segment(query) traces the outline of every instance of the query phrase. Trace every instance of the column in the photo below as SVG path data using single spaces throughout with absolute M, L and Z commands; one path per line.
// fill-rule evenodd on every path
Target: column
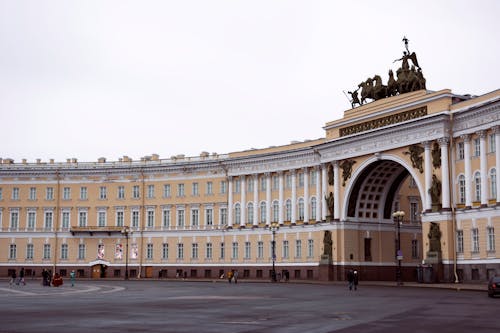
M 253 176 L 254 187 L 253 188 L 253 200 L 254 204 L 253 211 L 254 218 L 253 223 L 253 227 L 258 227 L 259 219 L 260 218 L 258 214 L 259 209 L 258 190 L 258 174 L 257 174 Z
M 296 203 L 297 199 L 296 194 L 296 170 L 291 170 L 291 179 L 292 185 L 291 183 L 292 188 L 291 207 L 291 224 L 294 225 L 296 224 Z
M 432 201 L 430 193 L 432 182 L 432 170 L 431 147 L 431 142 L 425 140 L 424 145 L 424 169 L 425 191 L 425 211 L 432 211 Z
M 339 163 L 340 162 L 337 161 L 333 162 L 334 178 L 334 220 L 339 222 L 340 218 L 340 172 Z
M 232 228 L 233 224 L 233 178 L 234 177 L 230 176 L 228 178 L 228 210 L 227 214 L 228 220 L 228 227 L 231 228 Z
M 500 204 L 500 183 L 499 179 L 500 171 L 500 126 L 496 126 L 492 129 L 495 134 L 495 159 L 496 181 L 496 205 L 499 206 Z
M 246 176 L 244 175 L 240 177 L 241 181 L 240 183 L 241 187 L 241 196 L 240 194 L 241 200 L 241 225 L 242 227 L 246 226 L 246 180 Z
M 323 164 L 321 167 L 322 188 L 321 195 L 318 201 L 321 201 L 321 217 L 322 221 L 326 221 L 327 212 L 327 208 L 326 199 L 328 186 L 327 179 L 327 164 Z
M 282 225 L 284 221 L 284 175 L 283 171 L 279 171 L 281 172 L 278 172 L 279 182 L 279 224 Z
M 266 178 L 266 224 L 269 225 L 270 225 L 271 221 L 271 176 L 270 172 L 265 174 Z
M 307 167 L 305 167 L 304 169 L 303 167 L 304 177 L 304 193 L 303 198 L 304 196 L 304 219 L 303 221 L 306 225 L 309 221 L 309 171 Z
M 482 130 L 477 133 L 480 138 L 480 162 L 481 184 L 481 207 L 487 207 L 488 203 L 488 182 L 487 159 L 486 136 L 486 131 Z
M 442 210 L 451 210 L 450 201 L 450 192 L 449 173 L 449 169 L 448 148 L 449 138 L 442 138 L 438 140 L 441 151 L 441 168 L 442 190 Z
M 321 170 L 319 166 L 315 166 L 316 180 L 316 222 L 321 222 L 322 203 L 323 201 L 321 194 Z
M 471 155 L 470 142 L 470 135 L 462 135 L 461 137 L 464 141 L 464 156 L 465 188 L 465 202 L 466 208 L 472 208 L 472 199 L 471 192 L 472 194 L 471 173 L 471 158 L 470 153 Z

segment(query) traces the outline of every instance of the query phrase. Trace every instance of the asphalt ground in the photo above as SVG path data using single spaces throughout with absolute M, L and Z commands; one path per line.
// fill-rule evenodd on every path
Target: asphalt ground
M 233 333 L 248 332 L 326 333 L 331 332 L 405 332 L 500 332 L 500 298 L 488 298 L 484 287 L 455 289 L 440 285 L 408 285 L 398 287 L 391 283 L 361 283 L 357 291 L 349 291 L 345 283 L 256 283 L 245 281 L 230 284 L 226 281 L 202 282 L 175 280 L 132 280 L 128 281 L 92 280 L 77 281 L 75 287 L 71 287 L 67 279 L 62 287 L 43 287 L 37 280 L 28 280 L 26 286 L 9 286 L 8 281 L 0 281 L 0 332 L 201 332 L 229 332 Z

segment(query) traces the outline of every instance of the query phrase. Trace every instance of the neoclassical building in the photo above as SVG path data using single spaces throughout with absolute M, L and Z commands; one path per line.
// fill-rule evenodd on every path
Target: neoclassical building
M 124 278 L 127 271 L 131 278 L 216 278 L 231 269 L 238 270 L 240 278 L 270 279 L 274 262 L 277 273 L 288 271 L 290 279 L 344 280 L 346 268 L 356 267 L 364 280 L 395 280 L 399 270 L 403 281 L 420 280 L 419 269 L 423 262 L 433 267 L 432 281 L 459 281 L 484 280 L 500 271 L 500 237 L 494 235 L 500 228 L 500 183 L 496 178 L 500 156 L 500 89 L 480 96 L 456 95 L 449 90 L 429 91 L 424 89 L 377 100 L 345 111 L 343 117 L 324 124 L 325 138 L 281 146 L 223 154 L 203 153 L 195 157 L 176 156 L 164 160 L 155 154 L 135 161 L 125 156 L 117 161 L 80 162 L 73 158 L 63 162 L 1 159 L 0 167 L 0 276 L 6 276 L 14 269 L 24 267 L 27 273 L 39 276 L 43 268 L 66 275 L 74 269 L 81 278 Z M 395 221 L 393 212 L 406 213 Z

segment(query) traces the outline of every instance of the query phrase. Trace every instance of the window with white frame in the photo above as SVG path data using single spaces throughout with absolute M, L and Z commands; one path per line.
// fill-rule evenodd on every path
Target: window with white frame
M 458 142 L 457 145 L 457 159 L 459 160 L 463 160 L 464 158 L 464 142 Z
M 292 175 L 289 173 L 288 172 L 285 176 L 285 185 L 287 189 L 290 189 L 292 186 Z
M 177 226 L 180 228 L 184 228 L 185 224 L 185 211 L 182 209 L 178 209 L 177 212 Z
M 118 186 L 117 193 L 117 198 L 120 199 L 125 199 L 125 187 L 123 186 Z
M 266 178 L 268 177 L 265 176 L 261 176 L 260 179 L 260 191 L 266 191 L 267 187 L 267 182 Z
M 43 259 L 46 260 L 50 259 L 51 257 L 51 245 L 49 244 L 44 244 L 43 251 Z
M 192 185 L 192 196 L 199 196 L 199 183 L 195 182 L 193 182 Z
M 464 249 L 464 245 L 463 230 L 457 230 L 456 234 L 457 244 L 457 253 L 463 253 Z
M 155 186 L 151 184 L 147 186 L 147 197 L 150 198 L 150 199 L 155 197 Z
M 70 227 L 70 211 L 66 210 L 63 210 L 61 216 L 62 224 L 62 228 L 65 229 L 69 229 Z
M 170 198 L 171 196 L 171 185 L 169 184 L 164 184 L 163 189 L 163 197 L 166 198 Z
M 492 153 L 496 152 L 496 145 L 495 138 L 495 134 L 490 134 L 489 137 L 489 152 Z
M 117 210 L 116 213 L 116 226 L 121 227 L 125 226 L 124 225 L 124 211 L 120 210 Z
M 226 243 L 222 242 L 220 244 L 220 259 L 224 259 L 225 257 L 225 244 Z
M 211 260 L 213 257 L 213 247 L 212 243 L 206 243 L 206 259 Z
M 166 208 L 162 210 L 162 225 L 165 229 L 166 228 L 170 227 L 171 215 L 171 210 Z
M 495 238 L 494 227 L 487 227 L 487 251 L 490 252 L 494 252 L 495 250 Z
M 234 224 L 236 225 L 240 225 L 241 223 L 241 207 L 239 203 L 237 203 L 235 204 L 234 213 Z
M 312 220 L 316 220 L 317 214 L 317 202 L 315 197 L 311 198 L 311 218 Z
M 301 258 L 302 256 L 302 241 L 299 239 L 298 238 L 295 242 L 295 258 Z
M 233 189 L 234 188 L 233 192 L 236 193 L 240 193 L 241 189 L 241 182 L 239 178 L 234 178 L 234 185 Z
M 288 259 L 289 257 L 289 242 L 288 240 L 284 240 L 283 243 L 283 257 L 284 259 Z
M 164 260 L 168 259 L 169 255 L 169 247 L 168 243 L 163 243 L 162 246 L 162 259 Z
M 208 181 L 206 184 L 206 194 L 208 195 L 212 195 L 213 193 L 213 183 L 212 181 Z
M 88 192 L 87 187 L 80 187 L 80 200 L 87 200 L 88 198 Z
M 105 186 L 100 186 L 99 189 L 99 198 L 100 200 L 104 200 L 107 199 L 107 187 Z
M 198 259 L 198 243 L 193 243 L 192 245 L 192 249 L 191 258 L 195 260 Z
M 252 177 L 247 183 L 247 192 L 253 192 L 254 190 L 254 181 Z
M 251 243 L 248 241 L 246 241 L 245 244 L 245 248 L 244 259 L 250 259 L 251 257 Z
M 59 257 L 63 260 L 67 260 L 68 258 L 68 244 L 61 244 L 61 252 L 60 256 L 62 257 Z
M 153 247 L 153 243 L 149 243 L 147 244 L 146 253 L 146 259 L 151 260 L 153 259 L 153 252 L 154 254 Z
M 36 200 L 36 187 L 31 187 L 30 189 L 29 196 L 29 200 L 34 200 L 32 201 Z
M 232 245 L 232 259 L 238 259 L 238 242 L 233 242 Z
M 248 222 L 249 224 L 253 224 L 254 220 L 254 206 L 252 202 L 249 202 L 247 206 L 247 216 Z
M 260 207 L 260 222 L 262 223 L 266 223 L 267 221 L 266 222 L 267 209 L 266 204 L 265 202 L 261 202 Z
M 155 211 L 152 209 L 148 209 L 147 212 L 147 227 L 149 228 L 153 228 L 154 226 L 155 215 Z
M 475 197 L 475 201 L 481 201 L 481 177 L 480 172 L 476 172 L 474 175 L 474 181 Z
M 315 184 L 316 186 L 317 178 L 316 180 L 317 175 L 317 171 L 313 169 L 310 172 L 310 185 L 314 186 Z
M 308 239 L 308 258 L 310 258 L 314 257 L 314 240 L 312 239 Z
M 26 249 L 26 259 L 29 260 L 33 260 L 34 256 L 34 245 L 32 243 L 28 243 Z
M 477 157 L 480 156 L 480 140 L 481 139 L 477 138 L 473 140 L 473 147 L 474 151 L 473 152 L 473 156 Z
M 51 211 L 45 211 L 44 216 L 44 228 L 49 230 L 52 229 L 53 223 L 53 212 Z
M 227 225 L 227 220 L 228 216 L 227 208 L 225 207 L 222 208 L 221 207 L 219 211 L 220 225 L 223 225 L 221 226 Z
M 198 228 L 199 226 L 199 209 L 197 208 L 192 208 L 191 211 L 191 226 L 195 228 Z
M 273 201 L 272 206 L 272 214 L 273 218 L 272 221 L 274 222 L 278 222 L 279 218 L 279 202 L 277 201 Z
M 259 259 L 263 259 L 264 257 L 264 245 L 263 241 L 258 241 L 257 246 L 257 258 Z
M 69 187 L 64 187 L 63 190 L 63 200 L 70 200 L 71 198 L 71 188 Z
M 298 215 L 299 220 L 304 220 L 304 199 L 302 198 L 299 199 L 298 207 L 298 211 L 299 217 Z
M 278 175 L 273 175 L 272 178 L 272 190 L 275 191 L 279 189 L 279 179 Z
M 134 185 L 132 189 L 132 198 L 135 199 L 139 199 L 140 197 L 140 186 L 138 185 Z
M 17 248 L 16 244 L 10 244 L 9 247 L 9 260 L 15 260 L 17 256 Z
M 220 193 L 222 194 L 226 194 L 227 192 L 227 182 L 225 181 L 221 181 L 220 184 Z
M 459 203 L 464 204 L 465 202 L 465 192 L 466 190 L 465 177 L 464 175 L 460 175 L 458 178 L 458 187 Z
M 3 190 L 0 186 L 0 200 L 3 200 Z
M 177 259 L 179 260 L 183 260 L 184 258 L 184 244 L 182 243 L 178 243 L 177 246 Z
M 472 244 L 472 252 L 475 253 L 479 253 L 479 231 L 477 228 L 473 228 L 471 232 Z
M 491 197 L 489 198 L 493 199 L 497 198 L 496 187 L 496 181 L 497 183 L 496 176 L 496 169 L 494 168 L 493 167 L 490 171 L 490 191 Z
M 177 185 L 177 196 L 180 197 L 184 197 L 185 195 L 185 187 L 183 183 Z
M 28 214 L 27 217 L 28 224 L 27 226 L 29 230 L 34 230 L 36 227 L 36 211 L 32 210 L 31 210 L 26 214 Z
M 140 212 L 137 210 L 133 210 L 131 216 L 131 226 L 134 228 L 138 228 L 139 226 Z
M 13 189 L 12 187 L 12 200 L 19 200 L 20 193 L 20 189 L 18 187 L 14 187 Z
M 304 174 L 305 173 L 301 172 L 299 173 L 298 174 L 298 182 L 299 187 L 304 187 Z
M 105 227 L 106 225 L 106 211 L 102 210 L 98 211 L 98 226 L 101 227 Z
M 86 245 L 82 243 L 78 245 L 78 260 L 84 260 L 86 256 Z
M 416 223 L 420 221 L 419 216 L 419 206 L 418 201 L 416 198 L 412 198 L 410 202 L 410 223 Z
M 87 211 L 85 210 L 80 210 L 79 213 L 79 224 L 78 222 L 79 227 L 86 227 L 87 225 Z
M 19 226 L 19 211 L 17 210 L 12 210 L 10 213 L 10 229 L 17 230 Z
M 285 209 L 285 220 L 287 221 L 291 221 L 292 209 L 291 200 L 289 199 L 286 200 Z

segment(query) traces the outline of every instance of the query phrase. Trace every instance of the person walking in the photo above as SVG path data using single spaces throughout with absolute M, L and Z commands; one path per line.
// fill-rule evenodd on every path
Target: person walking
M 352 291 L 354 282 L 354 273 L 352 269 L 349 269 L 348 273 L 347 274 L 348 286 L 350 291 Z
M 76 275 L 74 270 L 73 269 L 70 273 L 71 288 L 72 287 L 74 287 L 75 279 Z
M 19 279 L 18 284 L 21 284 L 26 285 L 25 278 L 25 272 L 24 267 L 22 267 L 19 274 Z
M 233 274 L 233 278 L 236 285 L 238 278 L 238 272 L 236 269 Z
M 354 290 L 356 291 L 358 286 L 359 280 L 359 278 L 357 270 L 354 270 L 353 275 L 353 282 Z
M 11 288 L 13 284 L 16 283 L 16 276 L 17 278 L 16 270 L 13 270 L 12 275 L 11 273 L 11 278 L 9 284 L 9 285 Z
M 229 272 L 228 270 L 227 276 L 228 282 L 231 283 L 232 281 L 233 276 L 233 272 L 231 269 Z

